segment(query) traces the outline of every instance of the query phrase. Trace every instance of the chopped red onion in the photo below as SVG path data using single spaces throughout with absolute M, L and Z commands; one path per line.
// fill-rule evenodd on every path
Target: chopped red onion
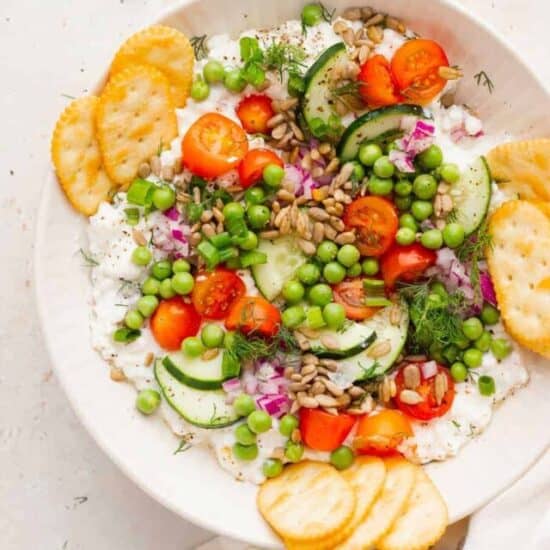
M 230 393 L 236 392 L 241 390 L 241 383 L 239 378 L 232 378 L 228 380 L 227 380 L 222 383 L 222 387 L 225 392 Z
M 166 217 L 173 221 L 178 221 L 179 219 L 179 213 L 176 207 L 174 206 L 163 212 Z
M 256 402 L 258 407 L 266 412 L 271 416 L 273 416 L 277 418 L 283 415 L 288 409 L 288 397 L 284 395 L 263 395 L 256 398 Z
M 394 149 L 390 151 L 389 155 L 389 159 L 395 166 L 400 172 L 409 173 L 415 172 L 415 168 L 413 162 L 413 157 L 406 152 Z
M 420 366 L 422 373 L 423 379 L 428 379 L 434 377 L 438 372 L 437 363 L 434 361 L 429 361 L 421 364 Z
M 488 272 L 482 272 L 480 275 L 480 286 L 483 299 L 487 302 L 494 306 L 497 306 L 497 299 L 492 280 Z
M 173 238 L 178 241 L 183 243 L 187 243 L 187 239 L 185 237 L 183 233 L 180 229 L 172 229 L 171 233 Z
M 256 393 L 258 386 L 258 381 L 254 375 L 250 370 L 244 370 L 242 377 L 242 385 L 244 390 L 246 394 L 252 395 Z
M 263 382 L 259 382 L 258 385 L 258 392 L 262 394 L 278 394 L 279 392 L 279 386 L 277 382 L 273 380 L 268 380 L 270 381 Z

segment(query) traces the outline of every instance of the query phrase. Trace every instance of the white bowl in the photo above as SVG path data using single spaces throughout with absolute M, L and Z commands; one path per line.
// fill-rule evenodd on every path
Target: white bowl
M 255 507 L 256 488 L 233 480 L 217 466 L 211 455 L 198 449 L 174 456 L 177 440 L 159 419 L 145 418 L 135 412 L 135 392 L 129 385 L 111 383 L 106 365 L 91 348 L 88 325 L 90 284 L 79 251 L 87 220 L 70 209 L 51 171 L 44 186 L 38 218 L 35 261 L 36 293 L 44 335 L 58 377 L 80 419 L 106 453 L 145 491 L 174 512 L 208 529 L 264 547 L 278 547 L 280 543 L 261 519 Z M 415 31 L 442 42 L 451 60 L 458 62 L 466 75 L 459 87 L 459 98 L 480 112 L 488 132 L 510 132 L 515 135 L 541 136 L 550 134 L 550 95 L 532 72 L 492 29 L 450 2 L 429 0 L 370 0 L 365 3 L 404 19 Z M 548 444 L 547 420 L 550 416 L 550 376 L 540 361 L 530 356 L 531 383 L 499 408 L 489 429 L 465 448 L 456 459 L 429 466 L 428 470 L 448 502 L 451 520 L 456 521 L 483 505 L 523 474 L 540 455 Z M 159 21 L 178 28 L 189 35 L 233 33 L 252 27 L 269 26 L 299 16 L 303 2 L 298 0 L 202 0 L 182 2 L 159 17 Z M 488 73 L 496 86 L 493 93 L 475 83 L 473 75 L 482 70 Z M 361 2 L 332 0 L 328 3 L 339 10 Z

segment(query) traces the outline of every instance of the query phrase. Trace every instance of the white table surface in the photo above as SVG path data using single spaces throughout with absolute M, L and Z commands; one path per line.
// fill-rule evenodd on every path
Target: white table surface
M 158 10 L 173 2 L 166 0 L 0 0 L 0 44 L 2 75 L 0 89 L 0 282 L 1 309 L 0 324 L 0 547 L 4 550 L 46 549 L 59 550 L 147 550 L 192 549 L 211 538 L 212 534 L 183 521 L 142 493 L 108 460 L 78 422 L 56 380 L 41 337 L 34 305 L 32 276 L 33 230 L 41 183 L 49 161 L 49 139 L 54 122 L 68 100 L 61 94 L 81 95 L 105 66 L 122 39 L 147 23 Z M 547 61 L 550 5 L 546 0 L 465 0 L 461 2 L 493 23 L 540 72 L 550 83 L 550 65 Z M 465 530 L 462 524 L 442 547 L 452 550 Z

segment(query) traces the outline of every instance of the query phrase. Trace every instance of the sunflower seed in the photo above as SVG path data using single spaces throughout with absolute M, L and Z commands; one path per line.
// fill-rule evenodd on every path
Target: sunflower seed
M 370 27 L 374 25 L 378 25 L 378 24 L 383 22 L 385 17 L 384 15 L 380 14 L 376 14 L 369 18 L 365 23 L 365 27 Z
M 391 398 L 391 386 L 389 377 L 384 377 L 378 388 L 379 399 L 384 403 L 388 403 Z
M 316 365 L 320 363 L 319 358 L 315 355 L 311 353 L 307 353 L 303 355 L 302 356 L 302 360 L 304 364 L 311 364 Z
M 299 373 L 292 373 L 290 377 L 290 380 L 294 382 L 302 382 L 302 375 Z
M 138 176 L 141 178 L 147 178 L 151 173 L 151 167 L 149 163 L 145 162 L 141 164 L 140 165 L 138 169 Z
M 351 397 L 355 398 L 363 396 L 365 394 L 365 390 L 362 388 L 358 386 L 351 386 L 347 391 Z
M 317 374 L 317 370 L 315 364 L 310 363 L 303 366 L 301 370 L 301 375 L 305 376 L 309 375 L 313 373 Z
M 348 8 L 343 12 L 342 17 L 350 21 L 356 21 L 361 19 L 361 9 L 359 8 Z
M 438 67 L 438 76 L 445 80 L 457 80 L 463 77 L 463 72 L 459 69 L 455 67 L 443 66 Z
M 280 189 L 277 193 L 277 198 L 284 201 L 288 202 L 292 202 L 295 198 L 295 195 L 285 189 Z
M 402 311 L 400 306 L 396 305 L 394 305 L 390 310 L 389 318 L 390 322 L 393 326 L 396 326 L 400 324 L 402 315 Z
M 297 124 L 292 121 L 290 123 L 290 127 L 295 137 L 300 141 L 304 141 L 305 137 L 302 131 Z
M 126 379 L 126 375 L 124 373 L 123 369 L 117 367 L 111 366 L 110 369 L 110 376 L 111 380 L 118 382 L 127 380 Z
M 314 242 L 318 244 L 322 242 L 324 237 L 324 225 L 320 222 L 315 222 L 314 226 L 313 227 L 313 238 Z
M 370 394 L 369 394 L 365 396 L 365 397 L 362 401 L 360 406 L 361 410 L 365 413 L 367 413 L 371 412 L 374 408 L 374 400 Z
M 345 225 L 343 221 L 343 220 L 338 217 L 334 216 L 332 216 L 329 222 L 332 227 L 338 232 L 341 232 L 345 230 Z
M 286 367 L 284 370 L 284 377 L 287 379 L 291 379 L 292 376 L 295 372 L 294 368 L 290 367 Z
M 303 376 L 302 383 L 304 384 L 308 384 L 313 380 L 315 379 L 317 375 L 317 371 L 314 372 L 307 375 Z
M 152 363 L 155 357 L 153 352 L 149 352 L 145 357 L 144 361 L 144 365 L 146 366 L 150 366 Z
M 341 408 L 343 407 L 347 407 L 351 402 L 351 397 L 346 393 L 345 393 L 340 396 L 336 397 L 336 400 L 338 405 L 337 406 Z
M 304 393 L 300 392 L 297 396 L 297 401 L 299 405 L 305 408 L 316 408 L 319 406 L 319 402 L 318 402 L 316 397 L 311 397 Z
M 367 20 L 371 18 L 374 14 L 374 9 L 368 6 L 366 7 L 362 7 L 361 10 L 361 19 L 363 20 Z
M 399 395 L 399 399 L 404 403 L 410 405 L 415 405 L 423 402 L 422 396 L 417 392 L 413 390 L 407 389 L 403 389 Z
M 319 145 L 318 150 L 320 154 L 324 156 L 329 154 L 330 153 L 332 149 L 332 145 L 328 142 L 324 142 Z
M 298 98 L 290 98 L 283 100 L 273 100 L 272 105 L 273 109 L 277 112 L 285 112 L 290 110 L 296 107 L 298 103 Z
M 324 393 L 326 389 L 324 384 L 320 381 L 318 380 L 314 382 L 314 383 L 310 389 L 311 394 L 314 396 Z
M 320 342 L 325 348 L 330 349 L 336 349 L 339 347 L 339 343 L 337 339 L 333 336 L 329 334 L 321 335 Z
M 453 201 L 450 195 L 446 194 L 440 196 L 442 200 L 441 206 L 444 213 L 448 213 L 452 211 L 453 207 Z
M 147 245 L 147 240 L 141 231 L 133 228 L 132 233 L 132 237 L 135 243 L 139 246 L 143 246 Z
M 317 207 L 314 207 L 309 209 L 308 214 L 311 218 L 317 221 L 325 221 L 329 220 L 330 216 L 326 211 L 322 209 Z
M 160 177 L 161 173 L 161 162 L 159 157 L 157 156 L 153 156 L 150 161 L 150 164 L 151 170 L 155 176 Z
M 161 173 L 161 178 L 165 181 L 170 182 L 173 180 L 174 176 L 174 170 L 172 166 L 166 166 L 162 168 Z
M 437 405 L 441 404 L 447 390 L 447 379 L 445 374 L 438 373 L 434 380 L 434 392 L 436 400 Z
M 338 405 L 338 401 L 333 397 L 323 394 L 319 394 L 314 398 L 319 406 L 324 407 L 337 407 Z
M 331 174 L 335 172 L 338 168 L 340 163 L 340 160 L 336 157 L 329 162 L 329 163 L 325 169 L 325 173 L 327 174 Z
M 297 392 L 304 391 L 308 389 L 308 385 L 301 382 L 291 382 L 287 388 L 291 391 Z
M 344 393 L 343 389 L 338 386 L 332 382 L 332 381 L 328 379 L 324 381 L 324 384 L 329 392 L 335 397 L 340 397 L 344 395 Z
M 339 234 L 334 240 L 335 243 L 341 245 L 354 243 L 356 239 L 355 233 L 353 231 L 350 231 Z
M 278 113 L 268 120 L 267 125 L 268 129 L 272 129 L 276 127 L 282 123 L 285 122 L 285 117 L 282 113 Z
M 225 218 L 224 217 L 223 213 L 219 208 L 215 207 L 212 210 L 214 216 L 219 223 L 223 223 Z
M 348 26 L 345 22 L 341 20 L 337 20 L 333 25 L 333 29 L 336 34 L 340 34 L 347 30 Z
M 384 33 L 382 28 L 381 27 L 377 25 L 372 25 L 374 26 L 369 26 L 367 30 L 367 34 L 368 38 L 374 42 L 376 44 L 378 44 L 382 42 L 384 37 Z
M 208 238 L 212 238 L 215 234 L 216 236 L 216 231 L 213 225 L 211 224 L 206 224 L 202 226 L 202 233 Z
M 294 331 L 294 337 L 296 340 L 300 349 L 305 351 L 310 349 L 310 344 L 309 339 L 302 334 L 298 331 Z
M 280 124 L 273 129 L 271 133 L 272 138 L 278 140 L 282 139 L 283 137 L 286 133 L 288 129 L 288 125 L 287 126 L 286 122 Z
M 325 237 L 329 240 L 334 241 L 337 235 L 337 231 L 329 224 L 325 224 L 324 227 Z
M 302 438 L 300 430 L 297 428 L 295 428 L 292 432 L 290 438 L 292 442 L 296 443 L 300 443 L 302 440 Z
M 281 235 L 286 235 L 290 233 L 292 228 L 291 227 L 291 223 L 290 216 L 288 215 L 283 218 L 283 219 L 280 226 L 280 231 Z
M 308 256 L 313 256 L 316 252 L 316 245 L 311 242 L 303 239 L 299 239 L 298 241 L 298 245 L 302 251 L 302 252 Z
M 191 234 L 190 241 L 191 245 L 195 246 L 199 244 L 200 243 L 202 239 L 202 235 L 200 233 L 196 232 Z
M 297 400 L 293 400 L 290 409 L 290 414 L 294 414 L 298 412 L 301 406 Z
M 421 379 L 420 370 L 415 364 L 410 364 L 403 368 L 404 383 L 406 388 L 414 390 L 420 385 Z
M 377 342 L 370 347 L 367 351 L 366 355 L 374 359 L 377 359 L 387 354 L 391 351 L 391 344 L 389 340 L 383 340 Z
M 385 23 L 387 27 L 403 35 L 406 31 L 406 26 L 399 20 L 393 17 L 387 16 L 386 15 L 386 19 Z
M 357 57 L 360 64 L 363 65 L 367 60 L 369 56 L 370 52 L 370 48 L 366 45 L 361 45 L 358 51 L 358 55 Z
M 203 224 L 205 224 L 211 221 L 213 217 L 213 212 L 209 210 L 205 210 L 201 215 L 200 220 Z

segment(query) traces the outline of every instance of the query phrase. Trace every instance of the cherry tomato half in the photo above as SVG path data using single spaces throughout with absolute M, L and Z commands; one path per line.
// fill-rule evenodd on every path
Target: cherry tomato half
M 439 67 L 447 67 L 449 64 L 447 56 L 441 46 L 433 40 L 425 39 L 408 40 L 396 51 L 391 61 L 391 69 L 401 94 L 409 101 L 421 104 L 429 103 L 444 87 L 447 82 L 437 74 Z
M 362 66 L 358 78 L 359 82 L 363 84 L 359 88 L 360 94 L 366 103 L 371 107 L 379 107 L 393 105 L 399 103 L 402 99 L 391 71 L 390 65 L 386 58 L 382 55 L 376 55 L 368 59 Z
M 284 164 L 281 158 L 271 150 L 260 148 L 249 150 L 239 166 L 239 174 L 241 186 L 243 188 L 247 188 L 261 180 L 264 168 L 270 164 L 275 164 L 283 168 Z
M 399 409 L 407 415 L 420 420 L 429 420 L 444 415 L 451 408 L 455 395 L 454 382 L 447 369 L 437 364 L 437 373 L 446 377 L 447 383 L 447 388 L 440 402 L 437 402 L 435 390 L 435 385 L 436 375 L 425 379 L 421 367 L 421 384 L 414 390 L 423 397 L 423 401 L 415 405 L 405 404 L 400 398 L 401 391 L 406 388 L 404 378 L 403 367 L 397 374 L 395 380 L 397 391 L 395 402 Z M 416 363 L 419 368 L 421 364 Z
M 185 303 L 179 295 L 167 300 L 162 300 L 151 318 L 150 323 L 151 330 L 156 341 L 163 349 L 171 351 L 180 349 L 181 344 L 184 339 L 190 336 L 195 336 L 199 330 L 201 322 L 201 317 L 192 305 Z
M 387 288 L 392 289 L 397 281 L 412 282 L 419 278 L 427 268 L 435 264 L 437 256 L 435 252 L 424 247 L 418 243 L 405 246 L 394 244 L 386 254 L 381 259 L 381 272 Z
M 371 317 L 380 310 L 378 308 L 368 307 L 363 304 L 366 296 L 362 279 L 357 279 L 346 280 L 336 285 L 332 288 L 334 301 L 344 307 L 347 318 L 356 321 L 362 321 Z
M 342 413 L 336 415 L 332 415 L 322 410 L 302 408 L 300 411 L 300 430 L 303 440 L 308 447 L 320 451 L 331 451 L 341 446 L 355 424 L 356 418 L 350 415 Z
M 244 98 L 239 104 L 236 109 L 236 113 L 245 131 L 250 134 L 259 133 L 267 134 L 269 130 L 267 123 L 275 114 L 272 105 L 272 101 L 268 96 L 255 94 Z
M 379 413 L 361 417 L 359 421 L 353 445 L 356 451 L 360 454 L 366 454 L 380 456 L 388 456 L 396 453 L 396 447 L 405 439 L 413 435 L 411 426 L 406 416 L 399 411 L 391 409 L 387 409 L 379 412 Z
M 194 174 L 206 178 L 215 178 L 236 167 L 248 151 L 248 141 L 245 132 L 237 123 L 218 113 L 207 113 L 201 117 L 189 128 L 182 141 L 182 147 L 183 165 Z
M 240 277 L 232 271 L 223 269 L 217 269 L 211 272 L 207 272 L 199 273 L 195 279 L 195 284 L 192 294 L 192 301 L 195 308 L 202 316 L 208 319 L 224 319 L 227 315 L 232 304 L 244 295 L 246 290 L 246 286 Z
M 398 228 L 399 223 L 397 211 L 394 205 L 387 199 L 375 196 L 369 196 L 356 199 L 346 207 L 343 218 L 346 227 L 350 229 L 354 228 L 358 231 L 356 244 L 362 255 L 378 257 L 388 250 L 394 241 Z
M 252 333 L 267 337 L 273 337 L 278 333 L 281 322 L 280 310 L 262 297 L 255 297 L 245 296 L 234 302 L 230 309 L 227 317 L 225 321 L 225 327 L 229 330 L 234 330 L 238 329 L 247 335 Z

